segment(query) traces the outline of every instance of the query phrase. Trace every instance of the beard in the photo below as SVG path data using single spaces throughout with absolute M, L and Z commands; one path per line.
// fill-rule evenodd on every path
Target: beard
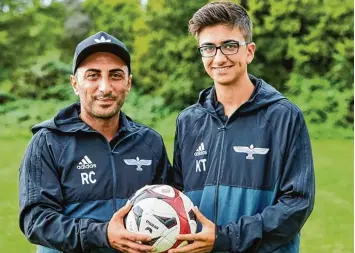
M 91 99 L 90 103 L 88 105 L 88 109 L 89 107 L 88 113 L 91 117 L 99 119 L 106 119 L 104 120 L 110 119 L 118 115 L 124 103 L 127 96 L 128 92 L 124 92 L 119 95 L 120 96 L 115 96 L 110 93 L 105 94 L 101 93 L 100 94 L 96 96 L 92 96 Z M 96 102 L 104 99 L 110 99 L 114 101 L 115 102 L 110 105 L 106 106 L 101 106 L 96 103 Z

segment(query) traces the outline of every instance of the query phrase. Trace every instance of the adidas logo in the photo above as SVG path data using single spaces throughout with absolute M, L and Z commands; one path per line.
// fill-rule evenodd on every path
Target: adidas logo
M 109 39 L 106 40 L 104 36 L 101 36 L 100 39 L 95 39 L 94 38 L 95 42 L 99 43 L 106 42 L 111 42 L 111 40 Z
M 197 149 L 195 153 L 194 152 L 194 156 L 196 156 L 207 155 L 207 151 L 205 149 L 203 141 Z
M 89 169 L 96 168 L 96 164 L 91 161 L 88 157 L 88 156 L 85 155 L 84 157 L 79 163 L 77 167 L 77 169 Z

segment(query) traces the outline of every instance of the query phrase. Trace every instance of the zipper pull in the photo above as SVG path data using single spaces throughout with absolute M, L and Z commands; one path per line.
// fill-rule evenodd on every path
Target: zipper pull
M 224 126 L 220 127 L 219 126 L 218 130 L 225 131 L 226 129 L 226 127 Z

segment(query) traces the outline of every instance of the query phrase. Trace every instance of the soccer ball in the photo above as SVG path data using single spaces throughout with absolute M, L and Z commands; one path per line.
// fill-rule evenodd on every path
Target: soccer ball
M 132 208 L 125 218 L 125 225 L 127 230 L 131 232 L 150 235 L 152 239 L 149 243 L 145 243 L 153 246 L 157 252 L 164 252 L 172 248 L 180 247 L 188 243 L 185 241 L 177 241 L 175 237 L 179 234 L 185 234 L 196 233 L 197 224 L 193 209 L 193 203 L 188 197 L 173 187 L 166 185 L 148 185 L 138 190 L 128 201 L 132 204 Z

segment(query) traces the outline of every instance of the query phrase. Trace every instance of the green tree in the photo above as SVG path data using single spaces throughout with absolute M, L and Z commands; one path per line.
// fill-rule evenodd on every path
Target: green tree
M 70 73 L 73 53 L 78 42 L 88 36 L 101 30 L 106 31 L 116 36 L 126 44 L 132 55 L 133 86 L 135 90 L 128 108 L 138 108 L 149 111 L 149 115 L 182 109 L 196 101 L 199 91 L 213 84 L 203 68 L 195 39 L 187 31 L 188 21 L 197 10 L 209 1 L 205 0 L 188 1 L 176 0 L 150 0 L 145 7 L 137 0 L 54 0 L 50 1 L 32 0 L 0 0 L 0 105 L 11 102 L 11 108 L 25 108 L 13 106 L 12 101 L 20 99 L 43 99 L 47 101 L 60 100 L 74 100 L 68 78 Z M 337 1 L 315 0 L 241 0 L 234 2 L 241 3 L 248 11 L 254 24 L 253 41 L 258 45 L 254 61 L 249 66 L 249 72 L 272 84 L 304 110 L 307 119 L 314 129 L 324 127 L 342 129 L 353 129 L 353 79 L 354 73 L 353 16 L 354 4 L 351 0 Z M 143 95 L 144 99 L 137 99 Z
M 278 1 L 274 0 L 264 1 L 249 0 L 248 4 L 250 13 L 254 22 L 254 40 L 257 45 L 256 57 L 251 67 L 251 71 L 268 81 L 286 94 L 305 111 L 306 118 L 311 125 L 317 126 L 318 132 L 328 132 L 332 127 L 341 129 L 352 128 L 353 120 L 353 80 L 354 72 L 353 63 L 354 59 L 353 40 L 353 12 L 354 8 L 353 1 L 340 1 L 302 0 L 284 0 Z M 329 130 L 324 131 L 324 127 Z
M 89 17 L 91 21 L 91 25 L 88 36 L 89 35 L 102 31 L 108 32 L 124 42 L 124 43 L 128 48 L 131 54 L 134 56 L 134 51 L 133 44 L 136 37 L 136 33 L 137 25 L 139 26 L 141 22 L 141 18 L 143 9 L 139 0 L 88 0 L 83 3 L 83 7 L 85 12 Z
M 287 89 L 285 85 L 291 73 L 297 73 L 307 78 L 319 75 L 335 81 L 340 86 L 352 87 L 353 77 L 353 62 L 354 58 L 353 51 L 353 1 L 334 1 L 312 0 L 271 0 L 267 1 L 247 0 L 249 10 L 254 26 L 254 40 L 257 45 L 256 57 L 251 67 L 251 71 L 269 81 L 283 92 Z
M 67 66 L 61 60 L 60 42 L 63 35 L 63 25 L 65 18 L 65 13 L 66 9 L 63 3 L 54 1 L 49 5 L 45 5 L 40 1 L 11 1 L 10 3 L 2 5 L 0 19 L 0 45 L 2 49 L 0 52 L 1 63 L 0 61 L 0 85 L 2 92 L 8 93 L 25 98 L 37 98 L 46 97 L 46 89 L 50 90 L 60 82 L 61 73 L 67 71 Z
M 195 39 L 188 34 L 187 27 L 188 21 L 196 10 L 207 2 L 202 0 L 184 2 L 183 9 L 180 0 L 172 0 L 170 1 L 160 0 L 158 1 L 149 1 L 146 7 L 146 13 L 144 21 L 146 26 L 139 30 L 135 41 L 136 55 L 135 68 L 139 87 L 146 93 L 155 93 L 163 97 L 166 103 L 172 109 L 180 109 L 196 101 L 200 90 L 212 85 L 212 81 L 206 75 L 197 50 L 197 43 Z

